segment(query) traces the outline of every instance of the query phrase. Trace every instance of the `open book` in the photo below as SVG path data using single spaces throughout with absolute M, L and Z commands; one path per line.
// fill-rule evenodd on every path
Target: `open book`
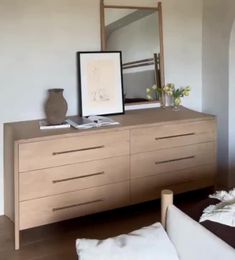
M 120 123 L 116 121 L 115 121 L 110 118 L 102 116 L 90 116 L 86 118 L 80 117 L 65 120 L 72 126 L 78 129 L 85 129 L 97 127 L 113 125 L 117 125 Z

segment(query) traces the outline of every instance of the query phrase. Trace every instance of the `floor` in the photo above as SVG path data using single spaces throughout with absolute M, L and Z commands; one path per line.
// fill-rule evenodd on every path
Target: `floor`
M 149 225 L 160 220 L 160 201 L 156 200 L 151 202 L 116 210 L 75 219 L 32 229 L 21 232 L 21 249 L 17 251 L 14 250 L 13 231 L 13 223 L 5 216 L 0 217 L 0 260 L 68 260 L 76 259 L 75 242 L 76 238 L 80 237 L 98 238 L 100 239 L 128 232 L 146 225 Z M 196 203 L 207 196 L 211 191 L 207 189 L 199 191 L 187 193 L 182 195 L 175 196 L 175 204 L 185 212 Z

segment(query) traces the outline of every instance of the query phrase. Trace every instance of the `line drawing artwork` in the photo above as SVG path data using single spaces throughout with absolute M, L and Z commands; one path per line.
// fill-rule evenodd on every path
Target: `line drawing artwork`
M 79 78 L 80 84 L 79 88 L 80 96 L 80 110 L 82 116 L 96 115 L 119 114 L 124 114 L 123 89 L 122 81 L 121 58 L 121 52 L 78 52 L 79 66 Z
M 114 66 L 113 61 L 109 60 L 93 60 L 95 61 L 91 61 L 87 64 L 88 80 L 87 84 L 88 88 L 90 103 L 93 105 L 105 104 L 111 102 L 115 101 L 115 89 L 112 88 L 113 82 L 112 78 L 114 77 L 113 73 L 114 69 L 113 71 Z
M 103 88 L 102 85 L 102 81 L 100 75 L 100 69 L 98 67 L 94 67 L 92 68 L 93 78 L 97 85 L 97 89 L 92 91 L 91 90 L 91 95 L 94 102 L 106 102 L 110 100 L 109 94 L 107 90 L 108 89 Z

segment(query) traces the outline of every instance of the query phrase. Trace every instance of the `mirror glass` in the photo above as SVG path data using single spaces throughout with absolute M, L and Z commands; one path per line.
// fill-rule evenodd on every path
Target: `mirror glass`
M 161 86 L 160 65 L 159 66 L 160 56 L 160 42 L 158 10 L 156 8 L 148 9 L 108 8 L 104 8 L 104 16 L 105 50 L 110 51 L 122 51 L 123 74 L 123 78 L 125 101 L 126 104 L 141 102 L 150 102 L 146 95 L 146 89 L 154 85 Z M 158 100 L 158 96 L 154 96 L 154 101 Z

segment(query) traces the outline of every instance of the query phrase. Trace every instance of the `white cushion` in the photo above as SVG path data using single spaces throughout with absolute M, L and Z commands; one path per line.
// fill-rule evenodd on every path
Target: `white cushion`
M 167 231 L 168 235 L 175 247 L 181 260 L 235 260 L 235 250 L 226 243 L 212 233 L 208 230 L 185 214 L 180 210 L 173 205 L 168 207 L 167 216 Z
M 110 238 L 104 240 L 86 239 L 76 239 L 76 245 L 77 253 L 79 257 L 79 260 L 179 260 L 175 249 L 173 245 L 170 241 L 165 231 L 160 223 L 156 223 L 154 224 L 140 229 L 127 234 L 120 235 L 116 237 Z

